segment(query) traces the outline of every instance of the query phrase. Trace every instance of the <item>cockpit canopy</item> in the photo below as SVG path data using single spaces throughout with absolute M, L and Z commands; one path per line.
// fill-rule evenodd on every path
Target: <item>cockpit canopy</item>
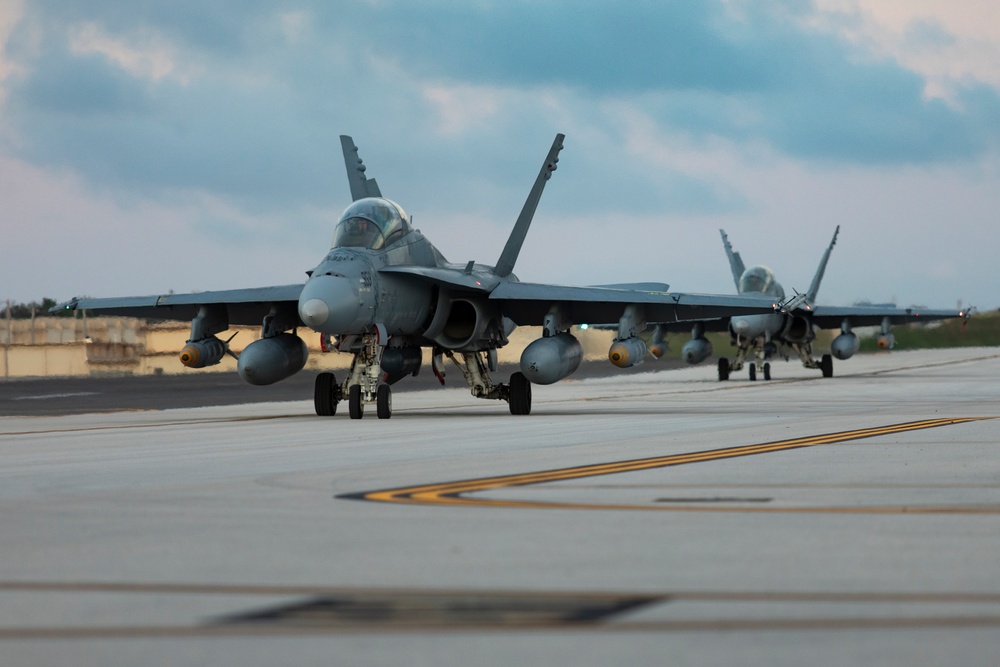
M 382 198 L 364 198 L 355 202 L 344 211 L 335 229 L 333 247 L 361 247 L 375 250 L 379 250 L 400 238 L 410 230 L 408 217 L 401 207 L 390 200 Z
M 779 298 L 784 298 L 784 291 L 780 284 L 775 281 L 774 275 L 772 270 L 765 266 L 754 266 L 744 271 L 739 282 L 739 293 L 744 294 L 755 293 L 762 294 Z

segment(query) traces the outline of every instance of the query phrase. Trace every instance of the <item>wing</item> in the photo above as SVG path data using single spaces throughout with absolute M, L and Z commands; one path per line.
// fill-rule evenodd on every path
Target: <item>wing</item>
M 502 281 L 492 274 L 489 270 L 483 271 L 481 265 L 474 265 L 475 270 L 471 267 L 464 271 L 456 267 L 389 266 L 379 269 L 379 273 L 410 275 L 429 283 L 478 292 L 487 293 Z
M 503 313 L 519 325 L 541 325 L 553 305 L 560 304 L 567 317 L 574 323 L 612 323 L 620 320 L 625 306 L 633 304 L 642 306 L 647 324 L 700 320 L 709 320 L 736 315 L 773 312 L 775 305 L 772 300 L 753 297 L 690 294 L 595 287 L 574 287 L 515 282 L 503 282 L 490 293 L 490 300 L 502 303 Z
M 662 331 L 672 333 L 691 333 L 693 322 L 689 320 L 687 321 L 657 322 L 647 323 L 647 328 L 652 328 L 654 325 Z M 704 332 L 719 333 L 729 332 L 730 317 L 722 317 L 713 319 L 701 320 L 695 320 L 702 325 Z M 619 324 L 606 324 L 588 325 L 592 329 L 617 331 Z
M 264 317 L 269 314 L 274 306 L 286 305 L 295 310 L 303 284 L 192 293 L 113 298 L 89 298 L 79 297 L 55 307 L 51 311 L 66 310 L 86 310 L 94 314 L 170 320 L 193 320 L 197 315 L 201 306 L 217 305 L 226 306 L 230 324 L 260 325 Z
M 489 267 L 474 265 L 463 271 L 456 265 L 441 267 L 401 266 L 389 266 L 379 269 L 379 273 L 411 275 L 430 283 L 479 292 L 489 292 L 502 283 L 523 284 L 516 281 L 504 281 L 492 274 Z M 650 292 L 668 292 L 669 284 L 656 282 L 637 282 L 591 286 L 600 289 L 625 290 L 634 290 Z
M 871 326 L 880 326 L 886 318 L 891 325 L 966 317 L 968 312 L 959 310 L 943 310 L 908 308 L 889 308 L 873 306 L 852 306 L 846 307 L 814 306 L 810 309 L 804 309 L 815 325 L 821 328 L 838 328 L 846 318 L 852 327 Z
M 665 283 L 649 282 L 638 282 L 636 283 L 622 283 L 595 285 L 591 287 L 614 289 L 621 289 L 636 290 L 656 292 L 669 292 L 669 285 Z

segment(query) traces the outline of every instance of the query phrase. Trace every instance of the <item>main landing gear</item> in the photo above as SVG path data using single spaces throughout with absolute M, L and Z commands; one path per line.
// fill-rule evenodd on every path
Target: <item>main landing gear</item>
M 336 414 L 338 401 L 342 400 L 342 391 L 341 386 L 337 385 L 334 373 L 324 372 L 319 374 L 316 378 L 314 394 L 314 401 L 316 414 L 320 416 L 332 416 Z
M 825 354 L 818 360 L 811 357 L 811 345 L 788 345 L 796 351 L 804 367 L 820 370 L 824 378 L 833 377 L 833 357 L 829 354 Z M 727 381 L 733 371 L 742 370 L 746 352 L 742 350 L 732 362 L 723 357 L 718 360 L 718 378 L 720 382 Z M 754 362 L 748 364 L 749 381 L 755 381 L 760 373 L 765 381 L 771 380 L 771 369 L 769 363 L 762 360 L 766 357 L 758 352 Z M 787 361 L 788 356 L 782 355 Z
M 833 377 L 833 359 L 831 354 L 827 354 L 822 356 L 819 366 L 824 378 L 828 378 Z
M 486 351 L 468 352 L 462 353 L 462 361 L 458 360 L 452 351 L 443 351 L 462 373 L 468 384 L 474 397 L 508 401 L 511 415 L 529 415 L 531 410 L 531 384 L 523 373 L 519 372 L 512 374 L 509 384 L 494 383 L 490 375 L 490 371 L 497 371 L 496 349 Z
M 805 368 L 818 369 L 822 372 L 822 377 L 827 378 L 833 377 L 833 358 L 831 354 L 823 354 L 819 361 L 812 357 L 811 346 L 795 345 L 794 348 L 798 354 Z
M 510 380 L 508 401 L 511 414 L 516 415 L 526 415 L 530 414 L 531 408 L 531 385 L 522 372 L 517 372 L 512 375 Z
M 390 386 L 382 382 L 381 361 L 384 347 L 378 344 L 377 334 L 366 334 L 363 338 L 362 349 L 356 353 L 348 378 L 343 384 L 338 384 L 335 375 L 329 372 L 320 373 L 316 378 L 314 394 L 315 413 L 320 416 L 335 416 L 339 402 L 347 399 L 350 419 L 363 419 L 367 403 L 375 403 L 377 418 L 390 419 L 392 414 L 392 395 Z M 489 373 L 497 368 L 495 350 L 462 353 L 462 360 L 458 359 L 452 351 L 435 350 L 434 372 L 444 384 L 443 373 L 437 364 L 441 353 L 446 354 L 461 371 L 469 386 L 474 397 L 507 401 L 512 415 L 528 415 L 531 411 L 532 395 L 531 384 L 522 372 L 516 372 L 511 376 L 509 384 L 494 383 Z

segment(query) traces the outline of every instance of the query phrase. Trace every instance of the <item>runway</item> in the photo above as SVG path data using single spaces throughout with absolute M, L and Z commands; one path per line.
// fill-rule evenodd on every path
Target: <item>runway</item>
M 0 416 L 0 664 L 161 665 L 769 664 L 998 664 L 1000 646 L 1000 349 L 970 348 L 866 355 L 837 364 L 832 380 L 792 363 L 774 363 L 772 382 L 716 381 L 713 367 L 590 378 L 534 388 L 533 415 L 514 418 L 503 403 L 473 400 L 465 389 L 398 391 L 391 420 L 315 417 L 310 400 L 57 415 L 59 397 L 45 399 L 44 416 Z

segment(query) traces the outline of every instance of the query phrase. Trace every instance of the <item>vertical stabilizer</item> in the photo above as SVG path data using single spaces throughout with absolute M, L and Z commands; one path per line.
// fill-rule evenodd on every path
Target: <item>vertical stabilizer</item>
M 824 253 L 812 282 L 806 296 L 807 303 L 811 304 L 815 302 L 821 282 L 823 278 L 828 261 L 832 250 L 835 245 L 839 231 L 839 224 L 835 230 L 833 237 L 828 247 Z
M 722 238 L 725 250 L 727 254 L 737 291 L 739 291 L 740 279 L 745 270 L 744 264 L 739 253 L 732 250 L 732 247 L 724 230 L 719 229 Z
M 350 136 L 340 135 L 342 149 L 353 201 L 365 198 L 382 196 L 375 180 L 366 178 L 365 173 L 366 168 L 358 153 L 358 149 Z
M 563 147 L 564 134 L 557 134 L 540 171 L 497 263 L 494 272 L 498 277 L 505 277 L 511 274 L 527 233 L 544 188 L 546 182 L 556 168 L 559 153 Z

